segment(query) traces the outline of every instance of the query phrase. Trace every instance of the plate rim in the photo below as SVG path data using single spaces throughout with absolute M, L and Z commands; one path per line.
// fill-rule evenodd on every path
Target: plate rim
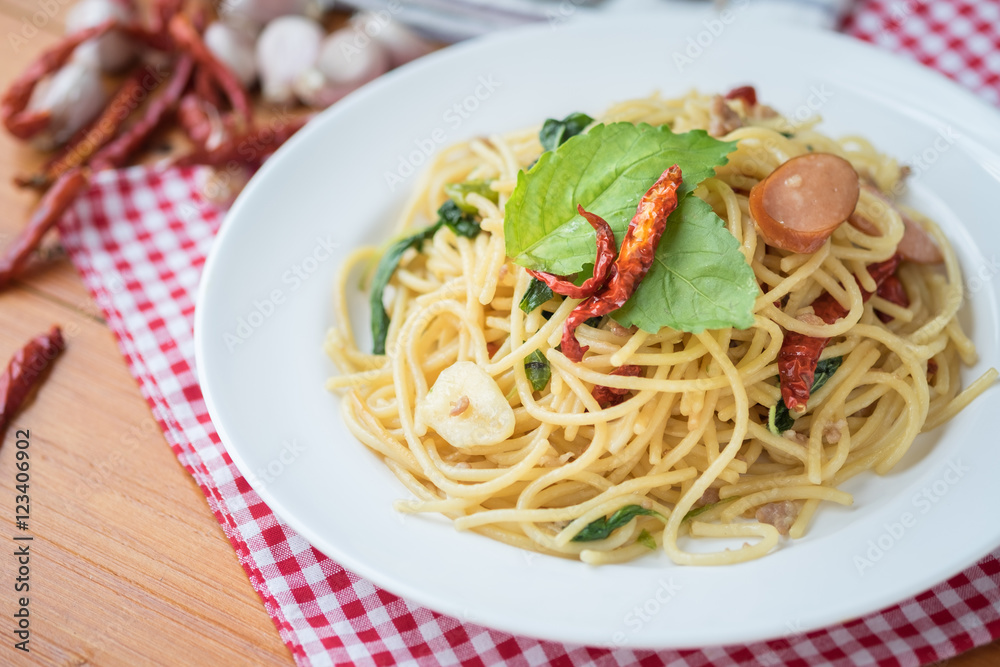
M 233 442 L 217 406 L 212 381 L 201 374 L 207 354 L 205 300 L 212 281 L 205 279 L 213 274 L 226 239 L 234 229 L 251 192 L 274 170 L 282 168 L 299 145 L 310 141 L 313 135 L 321 132 L 321 125 L 332 122 L 343 110 L 356 107 L 415 72 L 436 67 L 467 54 L 490 49 L 503 44 L 530 39 L 532 35 L 543 32 L 546 27 L 535 25 L 489 35 L 448 47 L 391 72 L 355 92 L 322 113 L 276 153 L 253 178 L 226 215 L 204 265 L 196 302 L 194 331 L 196 367 L 208 412 L 223 444 L 238 469 L 250 481 L 255 479 L 252 469 Z M 339 564 L 380 586 L 414 602 L 456 617 L 461 616 L 461 609 L 430 596 L 417 585 L 395 579 L 390 579 L 321 536 L 303 519 L 287 509 L 268 487 L 251 484 L 272 511 L 309 542 Z M 836 48 L 852 50 L 895 63 L 893 67 L 903 67 L 922 79 L 932 77 L 951 94 L 962 98 L 960 107 L 972 106 L 1000 121 L 1000 114 L 984 101 L 938 72 L 845 35 L 822 30 L 795 28 L 799 33 L 810 33 L 815 38 L 838 44 Z M 934 574 L 912 578 L 910 585 L 883 592 L 876 605 L 861 614 L 810 626 L 806 630 L 832 626 L 884 609 L 944 581 L 965 569 L 1000 545 L 1000 532 L 990 546 L 955 559 L 945 568 L 936 568 Z M 767 640 L 784 635 L 730 631 L 724 640 L 714 644 L 703 644 L 625 642 L 614 646 L 621 648 L 654 650 L 707 647 Z M 526 636 L 570 643 L 580 643 L 579 638 L 547 636 L 529 628 L 491 618 L 488 626 Z M 996 150 L 1000 142 L 988 133 L 981 133 L 978 126 L 962 127 Z M 602 22 L 627 20 L 628 14 L 603 18 Z M 791 26 L 768 26 L 770 30 L 781 34 Z M 578 22 L 577 26 L 595 22 L 588 19 Z M 608 642 L 587 644 L 594 646 L 608 646 Z M 942 570 L 948 570 L 946 577 L 939 576 Z M 575 26 L 569 25 L 562 29 L 573 30 Z

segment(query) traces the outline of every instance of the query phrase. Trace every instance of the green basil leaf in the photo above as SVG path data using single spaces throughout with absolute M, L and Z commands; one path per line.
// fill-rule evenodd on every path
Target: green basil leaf
M 553 298 L 554 292 L 543 282 L 535 278 L 533 278 L 519 304 L 520 309 L 526 313 L 530 313 L 543 304 Z
M 539 138 L 543 148 L 547 151 L 553 150 L 570 138 L 582 133 L 585 128 L 594 121 L 592 117 L 580 112 L 570 113 L 564 120 L 548 119 L 546 120 L 539 134 Z
M 551 369 L 548 360 L 540 350 L 535 350 L 525 358 L 524 365 L 526 375 L 534 391 L 540 391 L 544 389 L 550 381 L 551 375 Z
M 753 325 L 753 308 L 759 289 L 754 273 L 740 251 L 739 244 L 707 203 L 692 196 L 684 199 L 668 220 L 666 229 L 656 250 L 651 268 L 634 293 L 624 306 L 612 314 L 612 318 L 625 327 L 635 325 L 647 332 L 655 333 L 665 326 L 678 330 L 698 333 L 706 329 L 730 327 L 745 329 Z
M 458 235 L 470 238 L 477 236 L 480 231 L 480 225 L 471 214 L 466 213 L 456 204 L 454 200 L 449 199 L 438 209 L 439 221 L 439 225 L 443 223 Z
M 635 518 L 640 515 L 664 517 L 654 510 L 646 509 L 638 505 L 625 505 L 609 517 L 602 517 L 585 526 L 571 541 L 580 542 L 603 540 L 609 537 L 612 532 L 625 525 Z
M 444 186 L 445 193 L 463 212 L 473 214 L 478 213 L 478 208 L 474 205 L 467 202 L 466 198 L 468 194 L 474 193 L 482 196 L 490 200 L 496 205 L 499 201 L 499 193 L 490 188 L 490 180 L 476 180 L 459 183 L 449 184 Z
M 682 170 L 683 182 L 679 190 L 679 197 L 687 195 L 704 179 L 714 175 L 715 167 L 726 163 L 728 154 L 736 148 L 736 142 L 721 142 L 698 130 L 676 135 L 667 126 L 655 127 L 645 124 L 616 123 L 596 126 L 586 133 L 571 138 L 557 150 L 543 153 L 534 167 L 527 172 L 519 172 L 517 185 L 505 207 L 505 238 L 507 255 L 523 267 L 567 276 L 580 271 L 586 263 L 593 263 L 596 252 L 596 235 L 589 223 L 576 212 L 578 204 L 608 221 L 620 244 L 641 197 L 668 167 L 676 163 Z
M 685 522 L 695 518 L 700 515 L 705 513 L 710 510 L 737 500 L 740 496 L 733 496 L 728 498 L 693 509 L 686 513 L 681 522 Z
M 640 533 L 637 538 L 637 543 L 641 544 L 651 550 L 655 550 L 657 547 L 655 539 L 646 529 L 642 529 Z
M 402 238 L 389 246 L 380 259 L 373 278 L 369 298 L 371 313 L 371 329 L 373 337 L 373 354 L 385 355 L 385 342 L 390 320 L 383 304 L 384 292 L 396 269 L 403 254 L 410 248 L 420 249 L 425 241 L 430 239 L 443 226 L 447 226 L 458 235 L 473 239 L 481 230 L 479 223 L 470 215 L 463 212 L 450 198 L 438 210 L 439 221 L 410 236 Z
M 369 300 L 371 312 L 371 329 L 373 337 L 373 354 L 381 355 L 385 354 L 385 342 L 390 320 L 383 304 L 384 291 L 396 269 L 403 254 L 411 247 L 419 248 L 438 231 L 443 223 L 439 222 L 408 237 L 401 239 L 390 245 L 381 258 L 376 269 L 372 282 Z
M 779 399 L 778 403 L 769 409 L 768 428 L 773 434 L 780 435 L 793 428 L 795 419 L 784 403 L 783 399 Z M 832 357 L 818 362 L 816 369 L 812 386 L 810 390 L 810 394 L 819 390 L 833 375 L 839 369 L 844 357 Z

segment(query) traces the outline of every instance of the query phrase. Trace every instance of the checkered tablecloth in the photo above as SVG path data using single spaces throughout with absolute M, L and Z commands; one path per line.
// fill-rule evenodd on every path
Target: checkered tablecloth
M 118 339 L 118 344 L 178 459 L 197 481 L 285 643 L 301 665 L 357 664 L 486 665 L 811 665 L 917 665 L 942 660 L 1000 637 L 1000 551 L 918 597 L 846 624 L 768 642 L 697 650 L 653 652 L 569 646 L 509 635 L 432 612 L 380 589 L 326 558 L 275 516 L 240 475 L 212 427 L 195 375 L 192 327 L 195 293 L 204 262 L 223 212 L 200 197 L 194 170 L 157 171 L 139 167 L 98 175 L 91 189 L 60 222 L 62 240 Z M 846 31 L 934 66 L 996 103 L 1000 103 L 1000 5 L 994 0 L 980 2 L 903 0 L 863 2 L 846 21 Z

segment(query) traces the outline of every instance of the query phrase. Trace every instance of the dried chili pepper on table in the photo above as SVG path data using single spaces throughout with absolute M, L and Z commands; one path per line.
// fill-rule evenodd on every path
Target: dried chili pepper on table
M 606 408 L 618 405 L 624 401 L 627 395 L 631 390 L 623 388 L 617 388 L 601 385 L 596 385 L 592 391 L 592 395 L 599 404 L 601 408 Z M 642 374 L 642 368 L 637 365 L 625 365 L 615 369 L 611 374 L 617 376 L 636 377 Z
M 664 172 L 642 197 L 622 242 L 619 254 L 611 268 L 606 284 L 574 309 L 565 322 L 561 348 L 563 353 L 574 362 L 579 362 L 588 348 L 580 346 L 575 336 L 575 329 L 590 317 L 602 316 L 620 308 L 631 296 L 652 265 L 656 248 L 665 229 L 668 216 L 678 207 L 677 190 L 683 180 L 680 168 L 675 164 Z
M 578 205 L 578 213 L 586 219 L 594 229 L 596 233 L 597 252 L 592 276 L 578 286 L 567 278 L 540 271 L 527 270 L 529 274 L 545 283 L 554 293 L 573 298 L 586 298 L 592 295 L 605 284 L 608 278 L 609 272 L 615 260 L 616 243 L 613 231 L 608 223 L 597 215 L 585 211 L 582 206 Z
M 56 357 L 65 349 L 65 343 L 59 326 L 53 326 L 50 331 L 31 340 L 11 358 L 4 373 L 0 377 L 0 437 L 13 417 L 22 406 L 32 388 L 36 386 L 45 371 Z
M 224 92 L 234 110 L 243 117 L 248 128 L 253 125 L 252 110 L 248 94 L 232 71 L 218 60 L 208 48 L 195 27 L 188 18 L 178 13 L 169 20 L 169 31 L 180 50 L 191 55 L 199 65 Z
M 44 52 L 13 82 L 0 100 L 0 117 L 8 131 L 18 139 L 28 139 L 47 127 L 51 116 L 50 112 L 46 110 L 27 111 L 26 109 L 36 85 L 47 75 L 61 68 L 69 59 L 77 47 L 84 42 L 100 35 L 115 26 L 115 20 L 108 20 L 103 23 L 67 36 L 56 46 Z
M 149 65 L 141 65 L 136 68 L 119 88 L 107 106 L 101 114 L 78 132 L 46 165 L 41 173 L 28 178 L 18 178 L 14 181 L 20 186 L 43 188 L 47 187 L 60 176 L 70 169 L 85 164 L 94 153 L 113 139 L 138 103 L 140 96 L 146 88 L 155 88 L 155 74 Z M 149 83 L 149 77 L 153 77 L 153 83 Z
M 179 59 L 164 91 L 147 106 L 144 115 L 113 141 L 105 146 L 92 157 L 91 164 L 95 171 L 122 166 L 135 151 L 140 147 L 168 113 L 176 106 L 190 78 L 194 63 L 192 56 L 185 55 Z
M 306 124 L 313 117 L 309 115 L 299 116 L 281 124 L 273 126 L 260 126 L 248 132 L 233 136 L 211 150 L 198 149 L 187 155 L 182 156 L 173 163 L 176 167 L 185 167 L 198 165 L 213 166 L 224 166 L 233 161 L 250 166 L 257 166 L 264 158 L 275 150 Z
M 31 254 L 39 244 L 47 231 L 55 225 L 65 211 L 89 182 L 89 173 L 81 168 L 74 168 L 62 175 L 42 197 L 28 224 L 0 258 L 0 288 L 5 287 L 25 266 Z
M 794 331 L 786 331 L 777 359 L 782 397 L 786 407 L 792 412 L 800 413 L 805 411 L 815 376 L 816 367 L 822 352 L 830 338 L 808 336 Z M 849 311 L 828 293 L 824 293 L 812 303 L 813 313 L 827 324 L 832 324 L 846 315 Z M 870 265 L 866 269 L 878 287 L 896 272 L 902 257 L 897 254 L 887 260 Z M 861 287 L 862 302 L 867 301 L 871 297 L 872 293 Z

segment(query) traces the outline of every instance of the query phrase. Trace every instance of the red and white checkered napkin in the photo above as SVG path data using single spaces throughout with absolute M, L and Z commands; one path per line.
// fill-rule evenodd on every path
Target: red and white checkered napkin
M 920 62 L 945 74 L 983 97 L 994 105 L 1000 105 L 1000 3 L 995 0 L 859 0 L 853 12 L 846 17 L 843 28 L 847 33 Z
M 116 335 L 128 363 L 176 455 L 199 484 L 280 633 L 300 664 L 546 665 L 661 665 L 776 665 L 843 664 L 916 665 L 943 659 L 1000 637 L 1000 550 L 951 580 L 899 605 L 843 625 L 769 642 L 689 651 L 654 652 L 587 648 L 517 637 L 460 621 L 411 604 L 344 570 L 292 531 L 260 499 L 232 463 L 210 421 L 194 371 L 192 327 L 196 289 L 205 258 L 221 220 L 222 211 L 199 197 L 194 170 L 160 172 L 141 167 L 99 174 L 91 189 L 60 222 L 62 240 Z M 1000 102 L 1000 6 L 993 2 L 928 3 L 909 0 L 891 5 L 878 1 L 864 4 L 848 22 L 850 31 L 904 50 L 943 69 L 995 102 Z M 954 39 L 940 35 L 943 29 L 956 30 Z M 893 11 L 906 13 L 889 23 Z

